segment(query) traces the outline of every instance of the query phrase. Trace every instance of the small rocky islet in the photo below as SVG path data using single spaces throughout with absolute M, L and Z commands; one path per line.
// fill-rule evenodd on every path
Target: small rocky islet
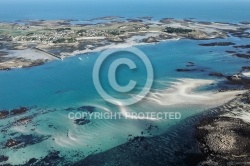
M 7 110 L 1 110 L 0 113 L 0 119 L 4 119 L 12 116 L 17 116 L 25 113 L 29 111 L 30 108 L 24 107 L 18 107 L 20 108 L 16 108 L 9 111 Z

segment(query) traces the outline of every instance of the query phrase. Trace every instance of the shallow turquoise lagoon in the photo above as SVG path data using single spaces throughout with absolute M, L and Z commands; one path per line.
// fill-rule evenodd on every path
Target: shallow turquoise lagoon
M 43 157 L 47 155 L 48 151 L 55 150 L 59 150 L 61 155 L 65 156 L 69 161 L 73 162 L 95 153 L 101 152 L 124 143 L 132 136 L 142 135 L 150 137 L 166 132 L 169 127 L 186 118 L 213 107 L 218 103 L 211 100 L 211 104 L 204 104 L 207 98 L 203 98 L 200 94 L 205 96 L 213 95 L 218 89 L 222 88 L 224 79 L 208 76 L 212 72 L 219 72 L 227 75 L 231 75 L 240 71 L 242 66 L 248 66 L 250 61 L 229 55 L 224 51 L 234 49 L 230 46 L 226 47 L 202 47 L 197 44 L 211 42 L 212 41 L 178 40 L 163 42 L 157 44 L 136 46 L 145 53 L 150 60 L 154 69 L 154 80 L 152 88 L 148 96 L 140 102 L 130 106 L 119 106 L 111 104 L 102 99 L 93 85 L 92 76 L 93 67 L 100 52 L 79 55 L 61 60 L 50 62 L 44 65 L 25 69 L 16 69 L 9 71 L 0 71 L 0 93 L 1 91 L 0 110 L 11 109 L 21 106 L 30 107 L 29 113 L 16 117 L 9 118 L 0 121 L 0 126 L 8 131 L 0 137 L 1 142 L 5 142 L 10 138 L 15 138 L 20 137 L 24 140 L 29 140 L 27 144 L 21 148 L 15 149 L 5 149 L 4 153 L 9 156 L 13 164 L 24 163 L 32 157 L 37 158 Z M 91 111 L 88 109 L 92 109 L 96 112 L 136 112 L 178 112 L 182 115 L 180 119 L 171 120 L 167 119 L 159 120 L 122 118 L 120 119 L 90 119 L 90 122 L 84 125 L 77 125 L 74 120 L 68 118 L 69 112 L 86 111 Z M 146 80 L 146 76 L 145 67 L 139 58 L 131 54 L 125 53 L 121 53 L 110 57 L 103 65 L 100 74 L 101 81 L 106 91 L 118 98 L 125 96 L 112 90 L 107 79 L 107 73 L 110 63 L 117 58 L 126 57 L 132 59 L 138 66 L 138 70 L 133 71 L 129 70 L 126 66 L 122 66 L 117 73 L 117 81 L 122 85 L 126 85 L 130 79 L 137 81 L 138 85 L 135 90 L 130 92 L 128 95 L 135 95 L 143 86 Z M 193 86 L 197 81 L 200 82 L 205 81 L 204 85 L 187 94 L 180 93 L 182 87 Z M 9 123 L 17 118 L 20 119 L 28 116 L 32 117 L 32 121 L 24 125 L 17 125 Z M 240 44 L 244 44 L 249 41 L 236 38 L 230 38 L 226 40 Z M 194 69 L 193 71 L 185 72 L 177 72 L 176 69 Z M 149 132 L 146 130 L 150 125 L 157 126 Z M 188 103 L 184 99 L 192 99 Z M 195 66 L 188 66 L 192 62 Z M 81 153 L 77 157 L 71 157 Z M 226 41 L 221 39 L 216 41 Z

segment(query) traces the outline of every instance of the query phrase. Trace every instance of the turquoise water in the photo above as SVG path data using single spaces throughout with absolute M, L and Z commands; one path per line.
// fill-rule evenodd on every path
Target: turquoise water
M 94 64 L 101 53 L 99 52 L 85 54 L 47 63 L 41 66 L 23 69 L 16 69 L 0 72 L 0 110 L 9 110 L 22 106 L 32 108 L 28 113 L 15 117 L 8 118 L 0 121 L 0 128 L 7 131 L 0 135 L 0 142 L 5 142 L 11 138 L 19 138 L 26 143 L 24 147 L 5 149 L 1 150 L 0 153 L 10 157 L 11 164 L 21 164 L 26 162 L 31 158 L 40 158 L 47 155 L 48 151 L 57 150 L 70 162 L 74 162 L 84 158 L 91 154 L 102 152 L 122 144 L 128 141 L 129 135 L 138 136 L 144 130 L 144 136 L 150 137 L 166 132 L 168 128 L 182 120 L 212 107 L 214 105 L 202 105 L 199 101 L 181 104 L 181 98 L 170 97 L 164 100 L 168 93 L 176 94 L 178 89 L 186 84 L 172 88 L 176 83 L 180 83 L 179 79 L 202 79 L 215 81 L 214 85 L 209 83 L 205 86 L 200 87 L 193 92 L 204 93 L 215 92 L 223 86 L 224 79 L 208 76 L 212 72 L 219 72 L 229 76 L 239 72 L 242 66 L 249 66 L 249 60 L 233 57 L 224 51 L 235 49 L 231 46 L 225 47 L 202 47 L 197 44 L 218 41 L 230 41 L 239 45 L 244 44 L 249 44 L 249 39 L 230 38 L 226 39 L 219 39 L 207 41 L 183 40 L 162 42 L 155 44 L 136 46 L 145 53 L 152 63 L 155 77 L 150 95 L 140 102 L 134 105 L 125 107 L 126 111 L 143 112 L 181 112 L 181 119 L 171 120 L 141 120 L 129 119 L 107 120 L 93 119 L 86 125 L 77 125 L 68 116 L 68 112 L 76 112 L 80 110 L 89 111 L 86 107 L 81 110 L 81 106 L 89 106 L 96 112 L 104 112 L 108 111 L 119 112 L 124 108 L 111 104 L 102 99 L 93 85 L 92 74 Z M 110 0 L 103 2 L 83 1 L 79 2 L 75 1 L 49 1 L 37 2 L 25 0 L 21 2 L 13 0 L 5 2 L 0 0 L 0 21 L 11 21 L 35 19 L 76 19 L 83 20 L 110 15 L 123 16 L 127 18 L 134 18 L 140 16 L 152 16 L 156 20 L 164 17 L 185 18 L 194 18 L 198 20 L 232 22 L 249 21 L 249 1 L 215 1 L 188 3 L 181 1 L 156 1 L 152 3 L 148 1 L 128 1 L 119 3 Z M 118 98 L 123 96 L 114 92 L 108 83 L 107 70 L 112 60 L 123 57 L 131 58 L 137 64 L 139 69 L 133 72 L 123 65 L 117 74 L 117 80 L 122 86 L 132 79 L 137 81 L 139 85 L 144 85 L 146 73 L 141 60 L 131 54 L 119 54 L 110 58 L 105 62 L 101 72 L 102 83 L 107 91 Z M 13 122 L 24 117 L 32 117 L 32 121 L 24 125 L 17 125 Z M 176 68 L 188 68 L 196 70 L 189 72 L 176 72 Z M 159 127 L 146 132 L 149 125 L 155 125 Z M 188 62 L 193 62 L 196 66 L 188 67 Z M 10 10 L 16 12 L 11 14 Z M 167 105 L 172 102 L 176 104 Z M 140 90 L 141 86 L 136 88 Z
M 25 69 L 15 69 L 11 71 L 1 71 L 0 74 L 1 79 L 0 86 L 0 90 L 3 97 L 0 102 L 0 108 L 5 109 L 9 109 L 24 105 L 25 106 L 31 106 L 35 105 L 40 106 L 65 106 L 73 104 L 81 104 L 81 102 L 90 102 L 98 96 L 92 81 L 92 73 L 94 64 L 97 58 L 100 53 L 90 53 L 69 58 L 62 61 L 53 61 L 41 66 Z M 214 48 L 210 47 L 202 47 L 197 45 L 202 41 L 183 40 L 178 41 L 164 42 L 158 44 L 152 45 L 138 46 L 142 51 L 146 53 L 152 63 L 154 70 L 156 82 L 162 79 L 166 81 L 179 78 L 208 78 L 208 74 L 211 72 L 220 72 L 226 75 L 234 74 L 239 71 L 240 71 L 242 64 L 248 65 L 249 61 L 230 56 L 224 52 L 226 49 L 232 47 L 218 47 L 213 51 Z M 193 67 L 200 70 L 204 68 L 205 72 L 176 72 L 176 68 L 186 68 L 187 62 L 194 62 L 196 66 Z M 141 79 L 136 78 L 138 75 L 133 76 L 134 73 L 126 73 L 122 75 L 120 79 L 126 82 L 132 79 L 143 82 L 145 72 L 142 68 Z M 138 58 L 134 58 L 140 69 L 143 63 Z M 246 42 L 246 41 L 232 38 L 231 40 L 240 44 Z M 108 66 L 110 62 L 106 62 L 105 65 Z M 104 77 L 105 80 L 105 73 L 101 73 Z M 78 60 L 80 56 L 83 60 Z
M 16 69 L 9 71 L 0 71 L 0 93 L 1 91 L 0 109 L 12 109 L 20 106 L 31 107 L 31 111 L 27 114 L 22 115 L 17 118 L 31 116 L 33 121 L 25 125 L 18 125 L 7 123 L 15 120 L 16 116 L 5 120 L 1 120 L 0 126 L 8 131 L 0 138 L 1 142 L 5 142 L 10 138 L 15 138 L 19 137 L 23 140 L 24 135 L 31 135 L 36 138 L 30 139 L 25 147 L 16 149 L 6 149 L 2 152 L 10 157 L 11 164 L 18 164 L 23 163 L 32 158 L 39 158 L 47 155 L 48 151 L 55 150 L 60 151 L 60 155 L 64 156 L 67 161 L 74 162 L 84 158 L 89 155 L 104 151 L 124 143 L 129 139 L 128 135 L 136 136 L 141 134 L 144 130 L 144 136 L 151 136 L 158 135 L 167 131 L 167 128 L 186 118 L 212 107 L 197 103 L 193 103 L 180 105 L 176 104 L 172 105 L 163 105 L 153 102 L 149 98 L 134 105 L 125 107 L 126 111 L 139 112 L 180 112 L 182 116 L 181 119 L 171 120 L 146 120 L 124 119 L 110 120 L 91 119 L 91 122 L 85 125 L 76 125 L 73 120 L 68 118 L 69 112 L 76 112 L 82 106 L 93 106 L 96 112 L 103 112 L 107 111 L 120 112 L 122 108 L 111 104 L 102 99 L 95 89 L 92 79 L 92 73 L 94 64 L 100 53 L 96 52 L 67 58 L 62 61 L 56 61 L 50 62 L 44 65 L 25 69 Z M 229 55 L 224 51 L 232 47 L 204 47 L 197 45 L 207 41 L 183 40 L 176 41 L 162 42 L 157 44 L 137 46 L 140 49 L 147 55 L 153 65 L 155 77 L 152 89 L 152 92 L 157 92 L 164 99 L 165 91 L 163 90 L 170 88 L 179 78 L 204 79 L 219 81 L 215 84 L 206 86 L 197 91 L 203 92 L 210 91 L 216 91 L 219 87 L 219 82 L 224 81 L 207 75 L 211 72 L 219 72 L 229 75 L 236 73 L 244 66 L 248 65 L 249 61 Z M 107 67 L 110 61 L 123 57 L 131 58 L 138 66 L 141 71 L 131 73 L 127 68 L 123 68 L 118 72 L 117 79 L 121 84 L 126 83 L 131 79 L 135 80 L 140 84 L 144 84 L 146 74 L 141 61 L 133 55 L 121 54 L 113 57 L 105 62 L 101 74 L 102 82 L 109 92 L 113 92 L 107 83 Z M 187 62 L 192 62 L 196 65 L 192 67 L 198 71 L 186 72 L 177 72 L 176 68 L 186 68 Z M 246 44 L 247 40 L 239 40 L 235 38 L 230 38 L 229 41 Z M 149 125 L 159 126 L 147 134 L 145 131 Z M 118 94 L 113 94 L 117 97 L 122 97 Z M 171 101 L 162 101 L 166 104 Z M 35 139 L 37 142 L 32 144 Z

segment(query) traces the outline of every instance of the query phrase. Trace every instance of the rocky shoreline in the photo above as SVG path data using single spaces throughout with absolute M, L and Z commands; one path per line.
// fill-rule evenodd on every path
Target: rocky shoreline
M 172 127 L 160 136 L 149 137 L 139 136 L 132 137 L 129 134 L 129 142 L 101 153 L 91 155 L 73 165 L 95 165 L 99 166 L 106 165 L 139 165 L 143 165 L 147 166 L 156 165 L 175 165 L 192 166 L 196 165 L 201 166 L 210 166 L 245 165 L 249 165 L 250 161 L 249 152 L 250 140 L 250 124 L 240 119 L 231 117 L 227 117 L 227 114 L 239 109 L 245 110 L 249 110 L 250 90 L 229 102 L 219 107 L 201 113 L 192 117 L 186 119 L 178 125 Z
M 3 33 L 0 36 L 0 70 L 9 70 L 13 68 L 22 68 L 40 65 L 52 60 L 59 59 L 63 59 L 66 57 L 84 53 L 100 51 L 108 48 L 117 47 L 126 47 L 146 43 L 154 43 L 171 39 L 182 39 L 205 40 L 220 38 L 226 38 L 231 35 L 232 36 L 250 38 L 250 33 L 246 31 L 250 29 L 250 25 L 245 22 L 237 24 L 210 22 L 203 22 L 184 19 L 185 20 L 177 20 L 170 18 L 165 18 L 158 21 L 153 21 L 149 18 L 127 19 L 114 17 L 108 16 L 110 17 L 97 18 L 107 20 L 107 22 L 92 24 L 73 24 L 73 20 L 58 20 L 52 21 L 38 20 L 20 21 L 16 23 L 0 23 L 0 28 Z M 206 44 L 203 46 L 220 46 L 235 45 L 234 43 L 224 42 L 220 43 L 214 43 Z M 236 48 L 239 46 L 233 46 Z
M 250 165 L 250 124 L 246 113 L 250 112 L 249 111 L 250 105 L 250 93 L 249 91 L 243 95 L 238 96 L 236 99 L 220 107 L 219 106 L 220 112 L 218 116 L 212 117 L 206 117 L 200 120 L 196 126 L 196 132 L 195 136 L 199 144 L 199 146 L 205 158 L 206 159 L 198 164 L 201 165 Z
M 152 137 L 145 137 L 146 132 L 150 133 L 154 129 L 158 129 L 158 126 L 151 125 L 147 126 L 141 135 L 128 135 L 128 142 L 124 144 L 101 153 L 93 154 L 74 164 L 77 165 L 103 165 L 107 164 L 112 165 L 167 165 L 224 165 L 228 164 L 234 165 L 238 164 L 245 165 L 249 162 L 249 153 L 250 139 L 249 141 L 250 124 L 236 117 L 244 117 L 244 113 L 249 111 L 250 105 L 250 93 L 249 91 L 244 94 L 239 95 L 233 100 L 219 107 L 201 113 L 192 117 L 185 119 L 179 124 L 174 126 L 161 135 Z M 9 149 L 17 149 L 35 144 L 48 139 L 52 139 L 50 135 L 44 136 L 34 134 L 30 135 L 16 135 L 2 143 L 2 148 Z M 14 109 L 2 111 L 1 117 L 2 119 L 14 116 L 23 115 L 23 117 L 18 119 L 6 126 L 7 128 L 1 131 L 3 134 L 7 133 L 9 125 L 25 126 L 32 121 L 37 114 L 29 116 L 24 115 L 29 112 L 29 108 L 23 107 Z M 53 165 L 63 164 L 67 165 L 69 162 L 57 152 L 50 151 L 44 158 L 33 158 L 27 161 L 26 165 L 46 164 L 53 160 Z M 91 106 L 82 106 L 75 108 L 73 107 L 65 108 L 65 111 L 80 110 L 91 112 L 95 111 L 95 108 Z M 89 123 L 85 118 L 78 121 L 74 121 L 75 124 L 82 125 Z M 4 163 L 8 161 L 8 156 L 4 155 L 0 157 L 0 162 Z

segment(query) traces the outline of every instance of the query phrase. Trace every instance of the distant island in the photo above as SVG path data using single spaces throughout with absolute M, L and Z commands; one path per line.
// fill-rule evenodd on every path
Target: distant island
M 134 45 L 149 43 L 155 43 L 161 41 L 172 39 L 186 39 L 205 40 L 219 38 L 226 38 L 229 34 L 238 37 L 250 37 L 250 33 L 246 30 L 250 28 L 250 24 L 246 22 L 236 24 L 216 22 L 207 22 L 195 21 L 191 19 L 178 20 L 170 18 L 165 18 L 158 21 L 152 21 L 150 17 L 131 19 L 119 19 L 119 18 L 110 16 L 110 17 L 97 18 L 96 20 L 100 19 L 105 20 L 105 22 L 92 24 L 86 24 L 72 20 L 56 20 L 52 21 L 38 20 L 33 20 L 13 22 L 4 22 L 0 23 L 0 70 L 9 70 L 13 68 L 21 68 L 34 66 L 44 64 L 45 62 L 57 59 L 63 59 L 69 56 L 102 50 L 115 47 L 128 47 Z M 220 44 L 221 45 L 225 45 L 225 43 Z

